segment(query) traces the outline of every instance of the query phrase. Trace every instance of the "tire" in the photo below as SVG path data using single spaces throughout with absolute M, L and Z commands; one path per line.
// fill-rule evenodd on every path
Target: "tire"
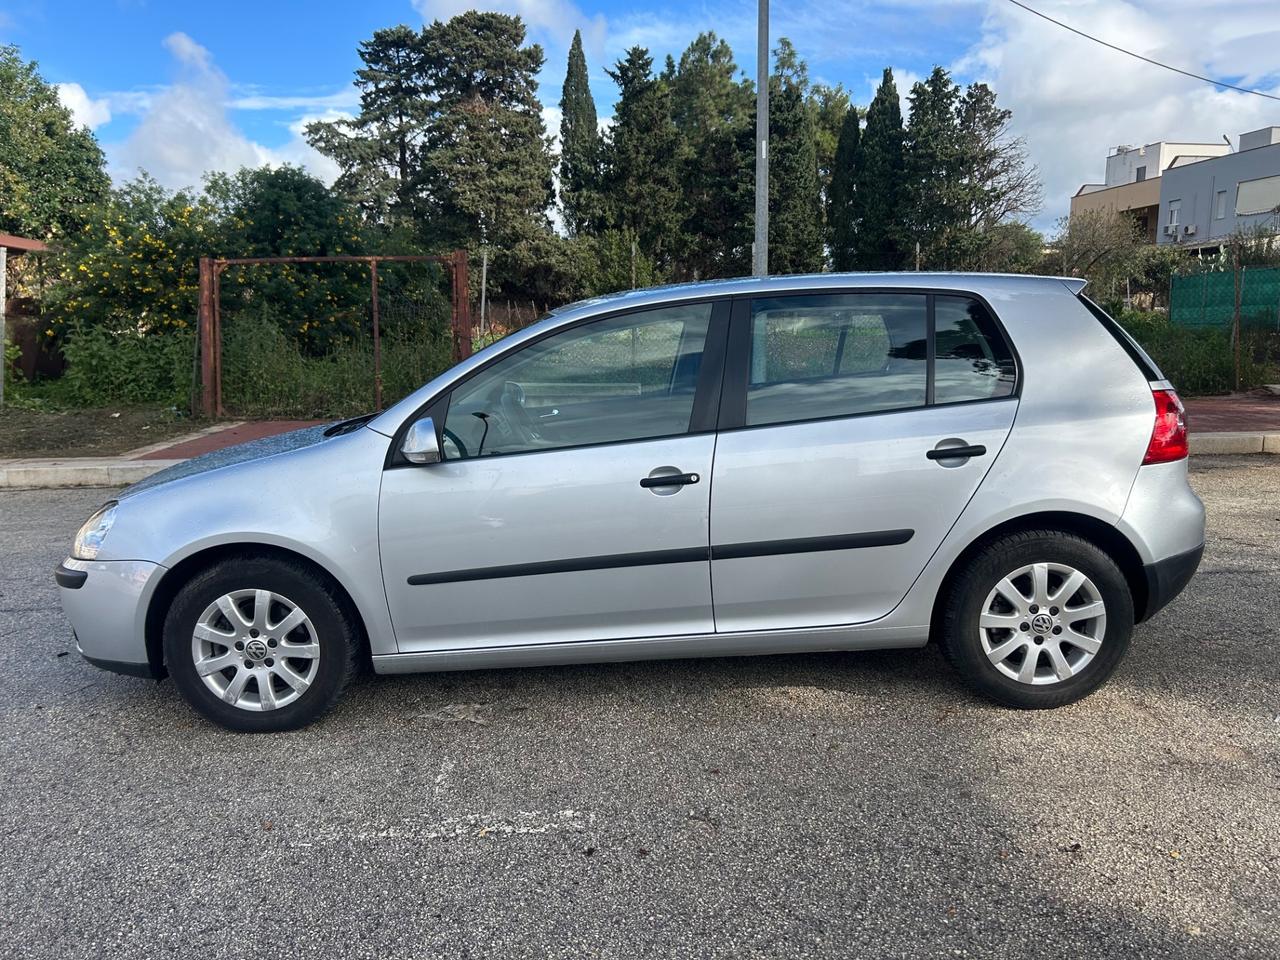
M 221 561 L 195 575 L 176 595 L 165 618 L 163 642 L 168 671 L 184 700 L 199 714 L 225 728 L 243 732 L 272 732 L 296 729 L 315 721 L 334 705 L 354 673 L 359 643 L 348 614 L 334 597 L 331 585 L 303 563 L 246 555 Z
M 1024 709 L 1047 709 L 1075 702 L 1093 692 L 1110 677 L 1128 649 L 1134 625 L 1133 599 L 1125 576 L 1112 558 L 1093 543 L 1075 534 L 1049 529 L 1012 534 L 993 541 L 971 558 L 950 584 L 941 609 L 941 644 L 945 655 L 966 682 L 985 697 L 1007 706 Z M 1078 584 L 1065 598 L 1062 593 Z

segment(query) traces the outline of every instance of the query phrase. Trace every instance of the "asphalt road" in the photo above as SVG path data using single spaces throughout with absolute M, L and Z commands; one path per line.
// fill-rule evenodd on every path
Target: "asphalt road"
M 9 957 L 710 957 L 1278 957 L 1280 949 L 1280 461 L 1258 457 L 1195 460 L 1195 484 L 1210 508 L 1209 552 L 1190 590 L 1140 631 L 1115 680 L 1087 701 L 1055 712 L 1021 713 L 992 708 L 963 691 L 935 651 L 655 663 L 363 679 L 329 719 L 305 731 L 270 737 L 233 736 L 196 719 L 168 685 L 101 674 L 74 655 L 50 574 L 76 527 L 107 491 L 0 492 L 0 903 L 0 956 Z

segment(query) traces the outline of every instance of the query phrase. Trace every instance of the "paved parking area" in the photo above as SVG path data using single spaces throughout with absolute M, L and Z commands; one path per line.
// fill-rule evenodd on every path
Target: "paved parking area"
M 713 957 L 1277 957 L 1280 943 L 1280 464 L 1258 458 L 1197 458 L 1194 482 L 1210 508 L 1210 548 L 1191 590 L 1140 631 L 1116 679 L 1089 701 L 1038 715 L 993 709 L 961 690 L 934 650 L 620 665 L 365 679 L 327 721 L 296 734 L 251 738 L 224 733 L 195 719 L 167 685 L 101 674 L 72 653 L 50 574 L 78 524 L 108 491 L 0 491 L 0 890 L 0 956 L 43 957 Z

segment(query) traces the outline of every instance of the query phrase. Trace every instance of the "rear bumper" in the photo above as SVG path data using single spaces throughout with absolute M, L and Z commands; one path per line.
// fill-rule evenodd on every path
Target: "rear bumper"
M 77 650 L 92 664 L 116 672 L 137 676 L 158 677 L 158 665 L 150 662 L 145 639 L 146 610 L 153 588 L 165 569 L 158 564 L 141 561 L 85 561 L 67 558 L 55 571 L 62 606 L 75 634 Z
M 1147 602 L 1139 620 L 1149 619 L 1182 591 L 1194 576 L 1202 557 L 1204 547 L 1203 543 L 1197 547 L 1144 566 L 1144 572 L 1147 584 Z

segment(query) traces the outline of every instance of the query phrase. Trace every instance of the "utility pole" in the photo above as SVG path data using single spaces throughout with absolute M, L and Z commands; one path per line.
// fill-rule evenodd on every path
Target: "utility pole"
M 757 144 L 755 163 L 755 234 L 753 248 L 753 276 L 768 276 L 768 201 L 769 197 L 768 170 L 769 116 L 768 110 L 769 66 L 769 0 L 758 0 L 756 138 Z

